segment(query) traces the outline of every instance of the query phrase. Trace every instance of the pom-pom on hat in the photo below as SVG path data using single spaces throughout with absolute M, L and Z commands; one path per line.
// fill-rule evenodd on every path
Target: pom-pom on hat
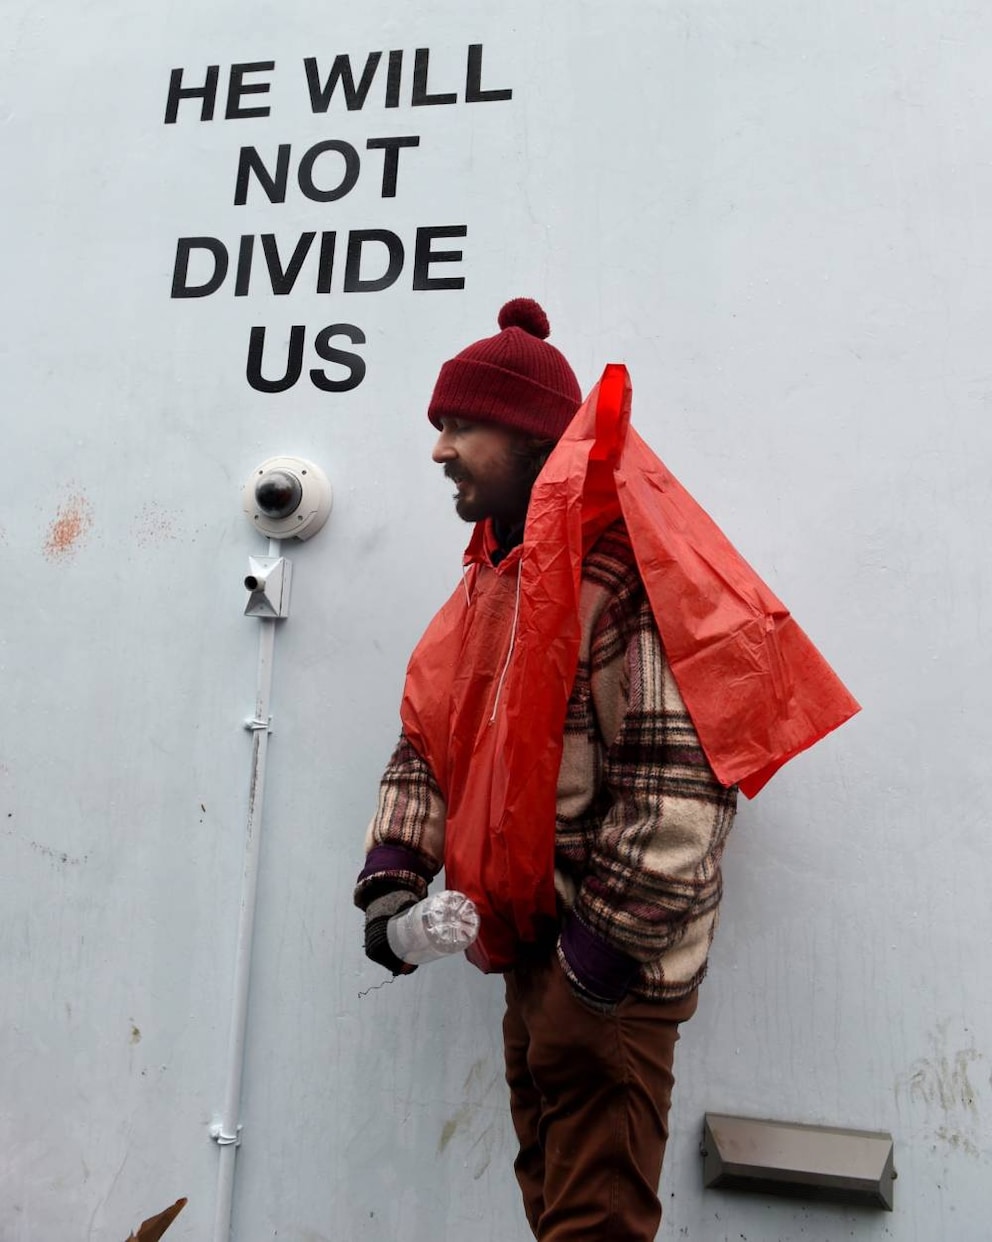
M 518 298 L 506 303 L 498 314 L 499 334 L 473 343 L 442 366 L 428 409 L 429 420 L 440 429 L 442 417 L 501 424 L 540 439 L 559 440 L 582 401 L 581 391 L 574 373 L 563 355 L 546 341 L 551 326 L 543 309 L 534 299 Z

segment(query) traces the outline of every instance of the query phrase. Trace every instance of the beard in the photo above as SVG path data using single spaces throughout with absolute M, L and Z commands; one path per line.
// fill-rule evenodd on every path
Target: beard
M 455 500 L 456 514 L 465 522 L 473 523 L 492 518 L 503 523 L 517 523 L 525 518 L 534 476 L 532 468 L 523 460 L 509 456 L 499 471 L 489 471 L 481 478 L 462 466 L 447 462 L 443 468 L 445 477 L 458 485 Z

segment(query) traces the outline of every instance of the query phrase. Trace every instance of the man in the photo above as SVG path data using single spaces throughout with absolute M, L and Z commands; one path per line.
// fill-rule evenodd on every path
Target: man
M 548 321 L 537 303 L 519 298 L 500 311 L 500 333 L 470 346 L 443 366 L 427 413 L 440 433 L 432 456 L 455 486 L 455 512 L 476 527 L 467 554 L 466 585 L 438 615 L 410 662 L 403 712 L 404 731 L 383 776 L 354 900 L 366 912 L 366 953 L 396 975 L 413 969 L 392 955 L 385 933 L 387 920 L 424 896 L 438 870 L 480 904 L 488 944 L 473 961 L 505 972 L 504 1041 L 512 1117 L 520 1145 L 515 1168 L 531 1230 L 540 1241 L 654 1239 L 662 1215 L 657 1190 L 665 1147 L 678 1025 L 693 1014 L 722 895 L 719 862 L 734 815 L 737 789 L 720 784 L 709 765 L 673 677 L 620 511 L 607 506 L 587 531 L 577 602 L 566 575 L 556 578 L 555 552 L 534 533 L 535 479 L 581 403 L 579 384 L 564 357 L 546 342 Z M 554 632 L 546 630 L 547 651 L 524 650 L 529 623 L 548 625 L 564 633 L 561 659 Z M 547 866 L 541 850 L 547 820 Z

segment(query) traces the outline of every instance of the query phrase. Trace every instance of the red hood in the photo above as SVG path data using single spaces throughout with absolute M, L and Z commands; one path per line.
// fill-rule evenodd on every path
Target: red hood
M 531 507 L 534 520 L 553 522 L 554 492 L 585 472 L 582 520 L 586 527 L 613 504 L 619 503 L 672 671 L 715 774 L 724 785 L 736 784 L 752 798 L 783 764 L 853 716 L 860 707 L 780 601 L 630 425 L 631 385 L 625 366 L 608 365 L 599 384 L 574 419 L 539 480 Z M 578 554 L 572 535 L 571 555 Z

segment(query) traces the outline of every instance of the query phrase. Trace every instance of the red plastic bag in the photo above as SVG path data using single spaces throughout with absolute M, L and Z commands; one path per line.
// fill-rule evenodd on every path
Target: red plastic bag
M 465 892 L 479 908 L 482 931 L 469 957 L 484 970 L 503 969 L 514 962 L 518 941 L 534 940 L 543 919 L 556 915 L 553 881 L 556 788 L 565 716 L 579 651 L 578 602 L 583 555 L 611 522 L 623 516 L 674 676 L 717 779 L 753 797 L 781 765 L 856 713 L 858 705 L 781 603 L 629 425 L 631 389 L 626 367 L 611 364 L 553 452 L 532 491 L 523 543 L 494 570 L 479 573 L 486 556 L 487 527 L 478 525 L 466 552 L 466 578 L 428 628 L 410 660 L 401 714 L 405 731 L 434 772 L 447 803 L 445 865 L 447 886 Z

